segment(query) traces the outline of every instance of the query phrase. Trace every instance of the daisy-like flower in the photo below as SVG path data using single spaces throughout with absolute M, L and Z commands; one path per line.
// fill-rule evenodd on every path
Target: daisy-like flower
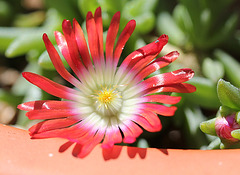
M 169 116 L 173 115 L 177 108 L 174 106 L 167 106 L 162 103 L 175 104 L 180 101 L 180 97 L 165 95 L 159 93 L 164 92 L 170 92 L 187 93 L 195 91 L 195 87 L 189 84 L 184 83 L 193 77 L 194 73 L 191 69 L 186 68 L 167 73 L 156 75 L 146 79 L 147 76 L 174 61 L 180 55 L 175 51 L 170 53 L 162 57 L 155 59 L 162 49 L 164 45 L 168 42 L 168 35 L 162 35 L 155 41 L 133 52 L 125 58 L 121 64 L 118 62 L 125 44 L 133 32 L 136 24 L 134 20 L 128 22 L 119 36 L 115 46 L 120 20 L 120 12 L 117 12 L 113 17 L 108 31 L 106 40 L 105 53 L 103 43 L 103 30 L 101 12 L 101 8 L 97 8 L 94 15 L 90 11 L 87 15 L 86 22 L 88 45 L 85 39 L 83 31 L 77 21 L 74 18 L 72 26 L 70 21 L 64 20 L 62 24 L 63 34 L 59 32 L 55 32 L 55 36 L 58 47 L 75 75 L 70 74 L 64 66 L 57 52 L 45 33 L 42 37 L 51 60 L 57 71 L 65 80 L 72 84 L 76 88 L 70 88 L 54 82 L 40 75 L 28 72 L 23 72 L 23 77 L 46 92 L 65 100 L 59 101 L 48 100 L 46 101 L 34 101 L 23 103 L 18 106 L 19 109 L 28 111 L 26 114 L 29 119 L 42 119 L 45 120 L 33 126 L 29 130 L 32 138 L 37 139 L 57 137 L 64 138 L 81 145 L 81 151 L 78 156 L 82 157 L 89 153 L 97 144 L 102 143 L 102 148 L 110 148 L 116 143 L 133 143 L 142 132 L 141 127 L 151 132 L 156 132 L 161 130 L 161 124 L 158 115 Z

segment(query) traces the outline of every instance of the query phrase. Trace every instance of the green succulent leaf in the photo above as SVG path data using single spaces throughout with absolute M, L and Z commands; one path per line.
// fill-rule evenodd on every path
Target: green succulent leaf
M 56 68 L 53 65 L 53 64 L 49 56 L 47 51 L 44 51 L 40 56 L 38 60 L 38 64 L 43 68 L 51 70 L 53 70 Z M 67 61 L 65 60 L 63 56 L 59 50 L 57 46 L 55 46 L 56 50 L 57 50 L 60 57 L 62 61 L 66 68 L 67 67 L 68 67 Z
M 218 80 L 224 76 L 224 69 L 222 63 L 218 61 L 215 61 L 209 58 L 205 58 L 203 62 L 202 69 L 203 69 L 203 73 L 205 76 L 206 77 L 210 79 L 214 82 L 216 83 Z
M 236 129 L 238 130 L 233 130 L 231 133 L 232 137 L 233 137 L 240 140 L 240 129 Z
M 158 32 L 162 34 L 164 33 L 170 36 L 169 41 L 170 42 L 176 45 L 180 46 L 184 44 L 186 39 L 185 35 L 175 22 L 171 15 L 167 12 L 163 12 L 159 14 L 157 18 L 157 28 Z
M 240 110 L 240 90 L 228 82 L 225 81 L 221 79 L 218 82 L 217 87 L 217 91 L 219 99 L 222 104 L 223 105 L 233 109 Z
M 234 113 L 236 113 L 236 110 L 233 109 L 226 106 L 221 106 L 219 110 L 221 116 L 224 117 L 225 117 Z
M 223 64 L 225 71 L 226 75 L 230 82 L 231 82 L 236 86 L 240 87 L 240 65 L 238 61 L 223 51 L 221 50 L 215 50 L 214 54 L 217 59 Z
M 202 122 L 200 125 L 200 127 L 201 131 L 207 134 L 216 136 L 217 135 L 215 129 L 215 124 L 216 118 L 212 118 L 214 119 L 211 119 L 207 121 Z
M 240 125 L 240 112 L 237 112 L 235 118 L 238 124 Z
M 187 98 L 188 101 L 192 102 L 201 106 L 205 108 L 212 109 L 220 108 L 218 107 L 222 105 L 221 104 L 219 101 L 217 94 L 216 84 L 211 81 L 208 79 L 200 77 L 195 77 L 188 81 L 188 82 L 196 87 L 197 90 L 193 93 L 189 94 L 183 94 L 183 96 Z

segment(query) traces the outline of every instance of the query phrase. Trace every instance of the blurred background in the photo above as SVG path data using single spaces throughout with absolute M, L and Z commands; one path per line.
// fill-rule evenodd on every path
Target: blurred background
M 0 0 L 0 123 L 27 129 L 37 121 L 29 121 L 24 112 L 16 109 L 17 105 L 27 101 L 45 99 L 57 99 L 32 85 L 22 78 L 21 72 L 28 71 L 40 74 L 62 84 L 65 83 L 56 72 L 46 52 L 42 39 L 43 33 L 47 33 L 51 41 L 55 44 L 53 34 L 55 30 L 61 31 L 62 20 L 76 18 L 81 25 L 85 25 L 85 17 L 88 11 L 93 11 L 101 5 L 105 34 L 114 12 L 121 11 L 121 18 L 120 29 L 124 27 L 129 20 L 135 19 L 137 23 L 136 29 L 125 47 L 121 59 L 125 58 L 128 54 L 142 46 L 148 44 L 162 34 L 168 34 L 169 42 L 164 48 L 160 55 L 176 50 L 180 52 L 180 57 L 172 64 L 155 73 L 162 73 L 186 67 L 192 68 L 195 72 L 195 76 L 191 81 L 197 88 L 197 92 L 190 94 L 172 94 L 182 96 L 182 101 L 177 105 L 178 109 L 174 117 L 160 117 L 163 127 L 162 131 L 155 133 L 144 132 L 133 145 L 140 147 L 171 148 L 214 149 L 220 144 L 220 139 L 206 135 L 198 129 L 201 122 L 215 117 L 220 105 L 216 89 L 218 79 L 223 78 L 239 88 L 240 86 L 240 0 L 234 0 L 123 0 L 117 1 L 104 0 Z

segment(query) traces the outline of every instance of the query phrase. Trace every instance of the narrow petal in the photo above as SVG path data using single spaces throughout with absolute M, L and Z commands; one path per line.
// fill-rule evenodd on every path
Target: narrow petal
M 171 72 L 160 74 L 147 79 L 139 84 L 137 85 L 143 88 L 144 90 L 150 88 L 160 86 L 164 86 L 168 85 L 181 83 L 189 80 L 194 76 L 194 72 L 190 69 L 186 68 L 185 69 L 181 69 Z
M 79 92 L 75 90 L 62 85 L 56 83 L 40 75 L 35 74 L 30 72 L 23 72 L 22 74 L 24 78 L 30 82 L 31 83 L 37 86 L 43 90 L 50 94 L 58 97 L 61 98 L 72 100 L 76 99 L 79 96 L 75 95 Z
M 69 64 L 72 69 L 78 77 L 82 80 L 81 74 L 82 76 L 83 72 L 86 73 L 86 69 L 83 65 L 81 61 L 80 54 L 79 55 L 77 44 L 75 38 L 75 34 L 72 28 L 71 23 L 69 20 L 64 20 L 62 24 L 62 27 L 65 38 L 67 43 L 69 55 L 70 55 L 70 59 L 69 56 L 65 57 L 70 64 Z
M 18 105 L 18 109 L 24 110 L 27 111 L 37 110 L 44 109 L 68 109 L 72 107 L 75 103 L 70 101 L 62 101 L 46 100 L 40 100 L 38 101 L 32 101 L 28 102 Z
M 134 20 L 130 20 L 132 21 L 129 21 L 125 27 L 120 35 L 114 51 L 114 66 L 112 67 L 116 67 L 118 63 L 120 57 L 123 49 L 126 43 L 132 34 L 134 30 L 136 25 L 136 21 Z
M 133 51 L 133 55 L 135 54 L 139 56 L 135 57 L 132 57 L 130 56 L 125 59 L 122 64 L 123 66 L 127 66 L 123 64 L 127 64 L 129 69 L 131 68 L 131 71 L 133 71 L 137 73 L 154 59 L 161 51 L 163 47 L 167 44 L 168 40 L 168 36 L 166 35 L 161 35 L 157 40 L 135 51 L 139 53 L 134 53 Z M 140 55 L 141 53 L 141 57 Z
M 77 87 L 81 84 L 80 82 L 67 71 L 62 62 L 60 57 L 57 52 L 55 48 L 50 41 L 47 35 L 45 34 L 43 34 L 43 40 L 47 49 L 47 51 L 52 62 L 57 71 L 62 77 L 73 85 Z
M 51 120 L 46 120 L 32 126 L 29 130 L 32 136 L 33 135 L 39 133 L 48 131 L 62 128 L 68 127 L 78 122 L 80 122 L 78 121 L 80 120 L 75 117 L 68 117 L 66 118 L 62 118 Z
M 161 95 L 148 95 L 150 96 L 145 96 L 140 98 L 145 102 L 156 102 L 168 104 L 174 104 L 178 103 L 181 99 L 182 98 L 177 96 Z
M 150 111 L 143 109 L 139 112 L 138 116 L 139 115 L 145 118 L 148 122 L 154 129 L 153 128 L 153 132 L 160 131 L 162 127 L 161 122 L 157 114 L 151 111 Z
M 119 128 L 115 126 L 110 126 L 112 127 L 107 128 L 105 135 L 105 137 L 103 141 L 102 146 L 104 148 L 111 148 L 113 147 L 115 143 L 120 143 L 122 142 L 122 138 Z
M 84 144 L 84 146 L 83 144 L 80 153 L 79 151 L 78 157 L 81 158 L 82 158 L 89 154 L 93 149 L 96 145 L 100 143 L 104 136 L 104 133 L 99 131 L 98 131 L 90 141 L 89 139 L 89 142 Z
M 107 64 L 108 62 L 112 62 L 113 56 L 113 52 L 115 40 L 119 29 L 120 17 L 120 12 L 117 12 L 113 17 L 110 25 L 108 31 L 106 41 L 106 60 Z
M 33 120 L 34 119 L 48 119 L 61 118 L 65 117 L 74 116 L 80 114 L 78 111 L 71 109 L 50 109 L 52 110 L 47 109 L 43 109 L 41 110 L 35 110 L 27 112 L 26 115 L 29 119 Z
M 103 31 L 102 16 L 101 7 L 98 7 L 95 12 L 94 17 L 94 18 L 96 25 L 97 32 L 98 36 L 99 44 L 99 56 L 103 62 L 104 58 L 104 54 L 103 41 Z
M 75 18 L 74 20 L 73 18 L 73 28 L 75 35 L 76 43 L 77 41 L 78 50 L 81 56 L 82 60 L 84 64 L 88 69 L 93 68 L 87 44 L 83 31 L 81 27 Z
M 123 133 L 124 137 L 123 142 L 126 143 L 131 143 L 135 142 L 137 137 L 143 132 L 141 128 L 132 121 L 131 120 L 127 120 L 129 121 L 126 121 L 122 124 L 119 125 L 119 127 Z
M 186 83 L 178 83 L 180 84 L 176 84 L 164 86 L 155 87 L 145 90 L 143 93 L 147 95 L 149 94 L 163 92 L 168 92 L 185 93 L 191 93 L 196 91 L 196 87 L 190 84 Z
M 177 109 L 178 108 L 174 106 L 168 107 L 163 105 L 150 103 L 144 103 L 143 105 L 142 103 L 142 108 L 146 110 L 154 112 L 160 115 L 167 116 L 173 116 L 175 112 Z
M 147 76 L 163 67 L 167 66 L 168 65 L 174 61 L 178 58 L 179 54 L 177 51 L 174 51 L 164 56 L 157 59 L 147 66 L 139 73 L 138 74 L 135 79 L 137 79 L 137 81 L 139 81 L 143 79 Z
M 117 83 L 122 84 L 128 84 L 129 78 L 136 75 L 158 55 L 162 49 L 164 45 L 166 45 L 168 41 L 168 36 L 166 35 L 162 35 L 155 41 L 147 45 L 142 47 L 139 49 L 135 51 L 126 57 L 119 68 L 117 73 L 116 74 L 116 78 L 117 80 L 121 80 L 121 82 L 117 82 Z M 125 72 L 128 72 L 126 76 Z
M 88 12 L 86 19 L 86 25 L 88 37 L 88 41 L 91 54 L 93 61 L 96 66 L 98 66 L 100 65 L 99 52 L 100 54 L 99 40 L 97 30 L 96 24 L 93 16 L 91 12 Z
M 168 40 L 168 36 L 166 35 L 161 35 L 157 40 L 145 46 L 144 46 L 133 52 L 125 58 L 122 64 L 121 63 L 121 67 L 125 67 L 124 68 L 128 67 L 132 68 L 134 66 L 139 66 L 143 63 L 137 63 L 142 59 L 146 61 L 145 58 L 148 58 L 149 55 L 151 59 L 155 58 L 160 52 L 162 50 L 163 46 L 167 44 Z M 147 64 L 149 63 L 148 61 Z
M 161 125 L 151 125 L 144 117 L 140 116 L 137 116 L 132 120 L 141 126 L 146 130 L 150 132 L 157 132 L 161 130 Z

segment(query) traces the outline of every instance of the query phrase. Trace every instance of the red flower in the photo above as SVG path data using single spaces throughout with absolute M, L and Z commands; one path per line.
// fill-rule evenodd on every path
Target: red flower
M 184 82 L 192 78 L 195 73 L 190 69 L 180 69 L 172 72 L 160 74 L 144 80 L 148 75 L 173 62 L 180 55 L 175 51 L 170 53 L 162 57 L 155 59 L 162 49 L 164 45 L 168 42 L 168 35 L 162 35 L 155 41 L 135 51 L 125 58 L 121 65 L 117 68 L 121 54 L 125 44 L 134 30 L 136 23 L 134 20 L 129 21 L 120 35 L 114 49 L 115 40 L 118 32 L 120 19 L 120 11 L 113 16 L 107 35 L 106 42 L 105 57 L 103 46 L 103 30 L 101 12 L 99 7 L 93 16 L 91 12 L 87 13 L 86 21 L 89 49 L 82 30 L 80 26 L 74 18 L 72 27 L 70 21 L 64 20 L 62 24 L 63 31 L 63 35 L 59 32 L 55 32 L 55 36 L 59 49 L 67 61 L 77 78 L 69 73 L 65 68 L 57 52 L 45 33 L 43 37 L 44 42 L 50 57 L 57 71 L 63 78 L 76 87 L 72 89 L 54 82 L 46 78 L 36 74 L 24 71 L 23 75 L 28 81 L 45 91 L 53 95 L 67 100 L 61 101 L 34 101 L 21 104 L 17 108 L 28 111 L 26 114 L 29 119 L 44 119 L 45 121 L 38 123 L 29 129 L 32 138 L 37 139 L 56 137 L 64 138 L 82 145 L 82 149 L 78 157 L 84 156 L 92 150 L 98 143 L 102 142 L 102 147 L 106 148 L 111 147 L 116 143 L 133 143 L 142 132 L 142 130 L 139 125 L 148 131 L 153 132 L 160 131 L 162 127 L 159 118 L 157 114 L 165 116 L 173 116 L 176 109 L 175 105 L 168 107 L 159 103 L 174 104 L 180 102 L 180 97 L 163 95 L 159 92 L 172 92 L 187 93 L 195 91 L 195 87 Z

